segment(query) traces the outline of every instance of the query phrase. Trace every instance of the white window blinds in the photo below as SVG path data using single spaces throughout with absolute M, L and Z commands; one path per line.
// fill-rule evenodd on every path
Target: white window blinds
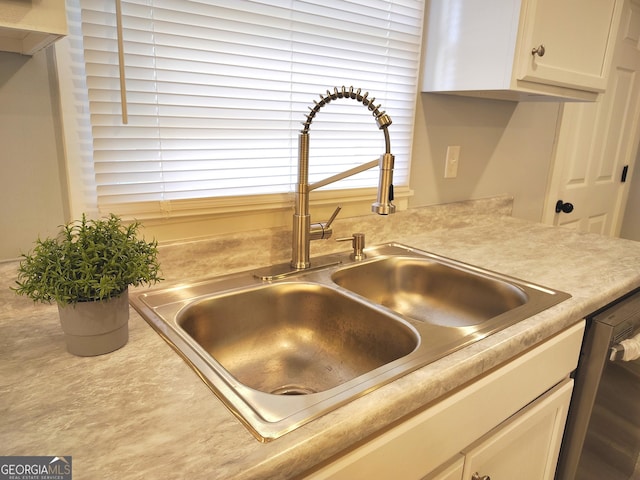
M 407 185 L 423 15 L 423 0 L 311 0 L 121 0 L 128 111 L 128 124 L 122 124 L 115 10 L 113 0 L 81 0 L 85 63 L 90 106 L 98 200 L 101 207 L 117 212 L 117 205 L 174 202 L 182 200 L 290 192 L 296 182 L 297 134 L 313 100 L 333 87 L 350 86 L 369 92 L 391 117 L 391 150 L 396 157 L 395 186 Z M 341 100 L 323 108 L 310 127 L 310 180 L 315 181 L 378 157 L 384 150 L 384 139 L 368 109 L 355 101 Z M 377 186 L 378 171 L 368 171 L 325 188 L 345 188 Z

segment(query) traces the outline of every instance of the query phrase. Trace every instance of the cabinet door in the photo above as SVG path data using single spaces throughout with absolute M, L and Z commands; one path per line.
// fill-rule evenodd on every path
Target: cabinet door
M 464 457 L 462 455 L 457 455 L 454 459 L 420 480 L 463 480 Z
M 44 0 L 30 1 L 0 0 L 0 51 L 5 51 L 31 55 L 67 34 L 65 0 Z
M 582 88 L 588 90 L 605 91 L 607 74 L 611 60 L 616 32 L 621 10 L 622 0 L 529 0 L 524 5 L 523 30 L 518 52 L 518 79 L 561 86 Z M 533 54 L 533 49 L 544 46 L 544 52 Z
M 471 480 L 474 474 L 481 478 L 486 475 L 493 479 L 552 480 L 554 476 L 562 437 L 573 386 L 573 379 L 568 379 L 522 410 L 464 451 L 466 455 L 463 480 Z

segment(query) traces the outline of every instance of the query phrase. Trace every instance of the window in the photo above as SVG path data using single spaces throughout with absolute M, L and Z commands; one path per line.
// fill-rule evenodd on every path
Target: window
M 259 195 L 291 193 L 296 181 L 297 135 L 310 105 L 329 89 L 352 86 L 370 94 L 394 120 L 390 130 L 392 152 L 396 157 L 394 185 L 407 187 L 421 37 L 423 0 L 300 1 L 296 0 L 121 0 L 128 123 L 122 124 L 115 4 L 112 0 L 80 0 L 80 9 L 70 6 L 69 15 L 81 15 L 83 50 L 90 116 L 97 200 L 101 209 L 116 212 L 165 212 L 183 204 Z M 384 139 L 368 109 L 355 101 L 342 100 L 323 107 L 310 128 L 310 181 L 315 181 L 379 157 L 384 150 Z M 376 187 L 378 172 L 374 169 L 323 188 L 347 189 Z

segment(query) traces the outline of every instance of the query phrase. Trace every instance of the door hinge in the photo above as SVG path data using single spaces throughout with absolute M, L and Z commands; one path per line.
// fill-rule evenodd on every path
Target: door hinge
M 621 183 L 625 183 L 626 181 L 628 170 L 629 165 L 625 165 L 623 168 L 621 178 Z

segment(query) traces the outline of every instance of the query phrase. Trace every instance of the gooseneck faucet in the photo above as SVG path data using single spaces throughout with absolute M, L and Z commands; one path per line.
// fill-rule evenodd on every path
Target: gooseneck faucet
M 391 153 L 388 129 L 392 122 L 390 117 L 384 111 L 380 111 L 380 105 L 374 106 L 375 98 L 368 99 L 368 92 L 361 95 L 361 89 L 354 90 L 352 86 L 348 90 L 343 86 L 340 90 L 336 87 L 332 92 L 328 90 L 326 96 L 320 95 L 320 101 L 314 101 L 314 107 L 309 107 L 310 111 L 299 134 L 298 154 L 298 176 L 295 194 L 295 209 L 293 217 L 292 252 L 291 267 L 297 270 L 310 268 L 310 241 L 316 239 L 329 238 L 332 232 L 330 226 L 340 209 L 339 206 L 327 222 L 311 224 L 309 209 L 309 193 L 313 190 L 377 166 L 380 168 L 379 182 L 376 202 L 372 203 L 372 212 L 382 215 L 390 214 L 395 212 L 395 206 L 392 202 L 393 198 L 393 179 L 394 157 Z M 321 108 L 334 100 L 343 98 L 355 100 L 367 107 L 374 117 L 379 129 L 383 131 L 385 142 L 385 152 L 380 158 L 345 171 L 312 184 L 308 182 L 309 159 L 309 128 L 315 116 Z

